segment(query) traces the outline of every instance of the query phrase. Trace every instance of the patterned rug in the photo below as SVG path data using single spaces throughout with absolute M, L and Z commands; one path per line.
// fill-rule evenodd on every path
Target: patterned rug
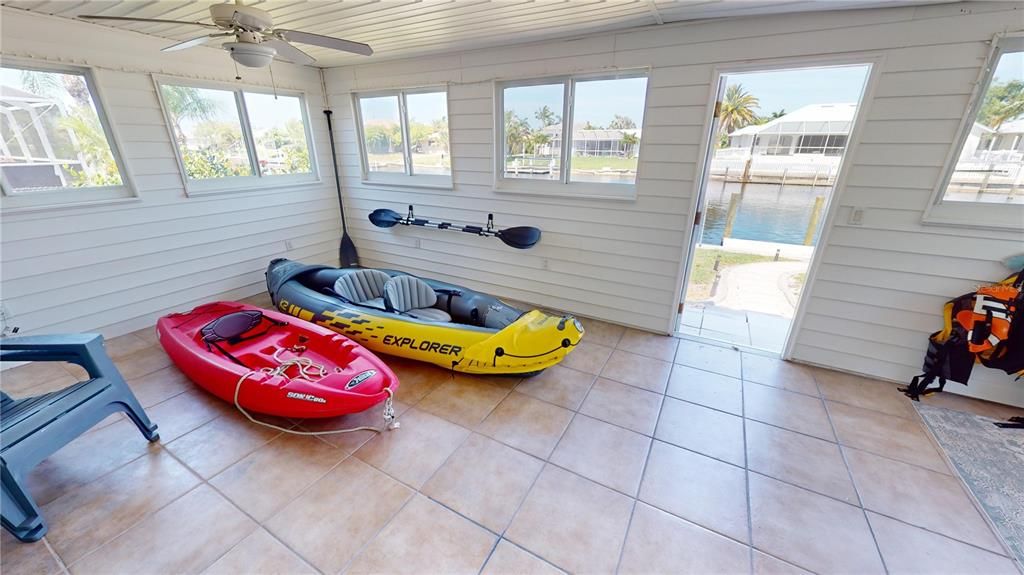
M 917 409 L 938 440 L 968 486 L 994 523 L 1002 536 L 1020 561 L 1024 562 L 1024 429 L 1000 429 L 993 425 L 992 419 L 943 408 L 914 403 Z

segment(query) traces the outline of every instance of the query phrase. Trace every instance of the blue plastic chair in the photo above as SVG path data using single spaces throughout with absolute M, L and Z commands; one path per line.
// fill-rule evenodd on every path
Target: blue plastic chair
M 0 511 L 3 527 L 23 542 L 37 541 L 45 535 L 47 526 L 38 506 L 25 486 L 24 477 L 39 463 L 113 413 L 124 411 L 149 441 L 158 441 L 157 427 L 149 418 L 106 352 L 100 334 L 71 334 L 34 336 L 0 339 L 0 361 L 58 361 L 78 364 L 88 372 L 89 379 L 51 393 L 20 399 L 13 399 L 0 391 L 0 452 L 2 496 Z

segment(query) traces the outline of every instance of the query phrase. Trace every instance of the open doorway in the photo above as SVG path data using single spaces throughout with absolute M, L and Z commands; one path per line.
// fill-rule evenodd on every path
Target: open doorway
M 715 121 L 708 141 L 708 162 L 698 198 L 699 213 L 694 225 L 678 327 L 680 333 L 779 353 L 783 351 L 797 307 L 859 108 L 871 67 L 866 64 L 754 70 L 720 75 Z

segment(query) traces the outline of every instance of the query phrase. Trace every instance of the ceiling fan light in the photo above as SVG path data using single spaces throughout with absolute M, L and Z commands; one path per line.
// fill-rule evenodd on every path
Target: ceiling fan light
M 223 48 L 229 52 L 232 59 L 236 61 L 240 65 L 253 68 L 259 68 L 268 66 L 276 55 L 276 51 L 273 47 L 259 44 L 244 42 L 230 42 L 223 44 Z

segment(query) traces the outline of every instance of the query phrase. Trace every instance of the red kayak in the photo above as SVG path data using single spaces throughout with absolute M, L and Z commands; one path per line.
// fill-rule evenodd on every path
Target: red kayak
M 157 320 L 157 334 L 162 346 L 177 366 L 194 382 L 220 398 L 255 412 L 293 418 L 323 418 L 363 411 L 389 398 L 399 386 L 398 378 L 380 359 L 357 343 L 330 330 L 281 313 L 234 302 L 215 302 L 198 307 L 189 312 L 170 314 Z

